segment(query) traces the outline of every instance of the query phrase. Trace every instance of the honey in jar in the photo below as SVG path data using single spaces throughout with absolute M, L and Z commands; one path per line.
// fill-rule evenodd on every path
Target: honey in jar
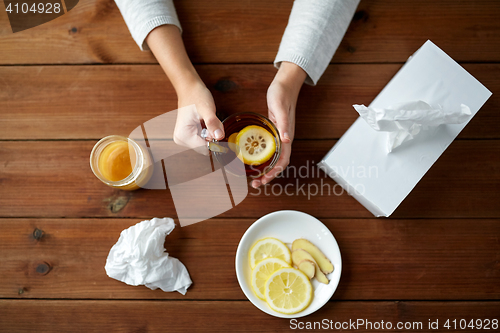
M 153 167 L 151 158 L 146 148 L 140 145 L 132 139 L 115 135 L 102 138 L 94 147 L 91 154 L 90 159 L 91 168 L 96 177 L 109 186 L 125 190 L 133 190 L 138 189 L 146 184 L 152 175 Z
M 99 169 L 103 177 L 114 182 L 122 180 L 131 174 L 135 164 L 135 155 L 131 156 L 128 142 L 124 141 L 116 141 L 106 146 L 101 153 L 98 160 Z

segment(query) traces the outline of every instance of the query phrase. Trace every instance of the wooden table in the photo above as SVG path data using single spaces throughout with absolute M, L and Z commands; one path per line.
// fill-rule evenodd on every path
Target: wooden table
M 70 13 L 38 27 L 13 34 L 1 5 L 0 21 L 0 331 L 125 331 L 129 332 L 166 331 L 260 332 L 287 331 L 294 327 L 288 320 L 275 318 L 261 312 L 246 299 L 237 282 L 234 265 L 235 252 L 242 234 L 258 217 L 284 208 L 304 211 L 322 220 L 336 237 L 342 253 L 343 269 L 340 285 L 330 302 L 311 316 L 298 320 L 301 325 L 325 319 L 334 324 L 364 319 L 373 322 L 423 322 L 422 331 L 428 331 L 428 322 L 438 320 L 441 331 L 449 318 L 452 332 L 455 318 L 459 329 L 460 319 L 500 320 L 500 1 L 394 0 L 362 1 L 344 39 L 317 87 L 304 86 L 299 98 L 296 135 L 291 164 L 296 167 L 319 161 L 356 119 L 352 104 L 370 103 L 411 54 L 428 39 L 432 40 L 494 93 L 492 97 L 389 219 L 375 218 L 349 195 L 283 196 L 249 195 L 239 206 L 207 221 L 176 229 L 166 240 L 167 251 L 186 265 L 194 282 L 185 296 L 129 286 L 106 276 L 104 266 L 107 254 L 123 229 L 151 217 L 177 217 L 169 190 L 124 192 L 107 187 L 96 179 L 89 168 L 89 153 L 98 139 L 111 134 L 128 135 L 133 128 L 155 116 L 176 108 L 176 95 L 151 53 L 138 51 L 113 0 L 82 0 Z M 212 92 L 221 115 L 250 110 L 266 114 L 266 90 L 276 71 L 272 65 L 293 1 L 203 1 L 185 0 L 176 2 L 189 55 Z M 301 180 L 308 184 L 335 183 L 326 177 Z M 285 185 L 296 181 L 293 177 L 279 179 L 275 183 Z M 463 331 L 479 331 L 467 326 Z

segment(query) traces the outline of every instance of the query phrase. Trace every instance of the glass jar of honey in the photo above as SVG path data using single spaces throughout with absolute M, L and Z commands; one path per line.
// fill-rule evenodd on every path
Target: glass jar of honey
M 153 164 L 147 148 L 140 145 L 132 139 L 116 135 L 110 135 L 98 141 L 92 150 L 90 157 L 90 165 L 95 176 L 108 186 L 124 190 L 135 190 L 141 187 L 147 183 L 151 176 L 153 171 Z

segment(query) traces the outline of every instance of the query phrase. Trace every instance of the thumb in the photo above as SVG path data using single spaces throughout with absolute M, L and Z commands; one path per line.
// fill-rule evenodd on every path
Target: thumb
M 276 126 L 279 132 L 281 141 L 284 143 L 288 143 L 291 142 L 290 131 L 290 124 L 289 113 L 282 107 L 275 107 L 274 110 L 270 110 L 274 117 Z
M 222 124 L 215 114 L 215 110 L 213 110 L 202 108 L 204 109 L 200 110 L 200 115 L 204 122 L 211 137 L 219 140 L 224 138 L 224 129 Z

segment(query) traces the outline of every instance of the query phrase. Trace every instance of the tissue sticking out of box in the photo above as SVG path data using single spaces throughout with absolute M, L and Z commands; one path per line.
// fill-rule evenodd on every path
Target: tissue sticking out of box
M 118 241 L 111 249 L 107 258 L 105 269 L 108 276 L 115 279 L 134 286 L 143 285 L 153 290 L 159 288 L 166 292 L 171 291 L 177 291 L 184 295 L 192 282 L 185 266 L 177 259 L 169 256 L 164 247 L 165 237 L 176 227 L 172 218 L 154 219 L 143 221 L 122 231 Z
M 423 132 L 444 124 L 458 124 L 466 122 L 471 116 L 471 112 L 468 106 L 461 104 L 459 109 L 455 110 L 444 110 L 440 105 L 434 106 L 420 100 L 402 103 L 386 108 L 377 108 L 367 107 L 363 105 L 352 105 L 355 109 L 364 120 L 374 129 L 378 131 L 388 132 L 387 150 L 390 152 L 403 143 L 413 139 L 418 135 Z

